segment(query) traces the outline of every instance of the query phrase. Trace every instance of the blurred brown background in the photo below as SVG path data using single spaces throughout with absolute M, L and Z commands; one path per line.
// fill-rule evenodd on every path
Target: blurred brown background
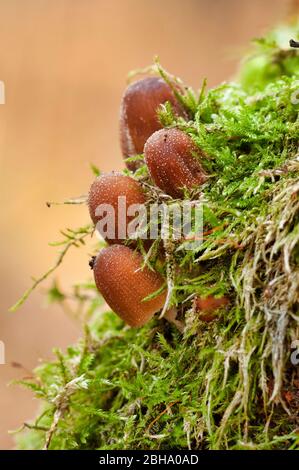
M 29 374 L 24 369 L 11 367 L 14 360 L 30 371 L 41 358 L 49 358 L 53 347 L 63 347 L 77 339 L 80 334 L 80 325 L 76 325 L 58 309 L 51 307 L 46 309 L 40 288 L 17 313 L 7 313 L 8 308 L 30 284 L 30 276 L 44 272 L 55 259 L 55 249 L 48 246 L 48 242 L 58 239 L 59 228 L 80 226 L 88 221 L 86 208 L 81 206 L 58 206 L 47 209 L 45 200 L 60 200 L 86 192 L 92 179 L 88 163 L 93 162 L 106 171 L 122 167 L 118 141 L 118 120 L 119 104 L 128 71 L 150 64 L 154 55 L 158 54 L 163 65 L 186 82 L 197 88 L 206 75 L 210 87 L 231 77 L 236 69 L 239 57 L 246 51 L 250 38 L 260 36 L 265 30 L 286 17 L 291 2 L 287 0 L 252 0 L 248 2 L 236 0 L 28 0 L 0 0 L 0 78 L 6 85 L 6 105 L 0 105 L 0 160 L 1 216 L 1 294 L 0 339 L 6 344 L 6 365 L 0 365 L 0 448 L 10 448 L 14 441 L 7 431 L 15 428 L 34 415 L 37 405 L 30 393 L 15 385 L 7 386 L 9 381 Z M 59 273 L 60 283 L 65 286 L 89 276 L 86 254 L 73 251 Z

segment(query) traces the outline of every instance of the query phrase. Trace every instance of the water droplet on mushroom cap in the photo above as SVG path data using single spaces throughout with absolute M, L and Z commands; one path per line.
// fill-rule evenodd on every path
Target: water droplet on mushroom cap
M 124 158 L 131 157 L 143 153 L 144 145 L 147 139 L 156 131 L 162 128 L 157 115 L 157 111 L 159 106 L 167 101 L 171 103 L 175 112 L 182 114 L 180 107 L 170 87 L 162 78 L 154 77 L 149 77 L 133 83 L 127 88 L 123 96 L 121 104 L 120 121 L 120 131 L 121 147 Z M 126 164 L 129 169 L 134 170 L 138 167 L 138 162 L 127 162 Z
M 96 285 L 98 289 L 111 309 L 116 313 L 127 323 L 131 326 L 141 326 L 151 319 L 155 313 L 159 311 L 163 306 L 166 298 L 166 292 L 161 293 L 156 297 L 147 301 L 143 301 L 144 298 L 155 292 L 163 286 L 164 281 L 159 273 L 151 271 L 146 267 L 141 270 L 143 260 L 142 256 L 126 246 L 122 245 L 114 245 L 100 251 L 95 261 L 93 269 Z
M 99 206 L 106 204 L 111 205 L 114 211 L 113 223 L 115 224 L 115 231 L 114 236 L 109 237 L 109 234 L 101 233 L 108 243 L 122 243 L 127 237 L 127 227 L 130 221 L 134 219 L 135 215 L 127 216 L 126 211 L 132 204 L 145 204 L 145 196 L 142 187 L 137 181 L 130 177 L 116 172 L 100 175 L 93 183 L 90 189 L 88 199 L 88 205 L 91 218 L 95 225 L 107 215 L 102 211 L 100 215 L 96 215 L 96 211 Z M 125 197 L 126 207 L 123 216 L 119 218 L 119 197 Z M 120 233 L 124 234 L 124 238 L 117 238 Z
M 199 186 L 206 180 L 206 176 L 196 156 L 202 155 L 196 147 L 189 136 L 177 129 L 163 129 L 156 132 L 147 140 L 144 150 L 145 160 L 152 178 L 156 185 L 166 193 L 175 198 L 179 198 L 183 196 L 183 188 L 191 189 Z

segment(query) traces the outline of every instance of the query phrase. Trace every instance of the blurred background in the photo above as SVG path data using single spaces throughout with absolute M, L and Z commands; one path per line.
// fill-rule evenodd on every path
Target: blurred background
M 105 171 L 122 168 L 122 162 L 118 141 L 118 122 L 119 106 L 128 71 L 151 64 L 154 55 L 158 54 L 164 67 L 194 87 L 199 88 L 203 78 L 207 77 L 209 87 L 231 78 L 237 69 L 239 58 L 247 51 L 250 39 L 261 35 L 273 25 L 286 19 L 294 2 L 286 0 L 252 0 L 248 2 L 233 0 L 91 0 L 0 0 L 0 79 L 5 83 L 6 105 L 0 105 L 0 131 L 1 257 L 0 338 L 6 346 L 6 365 L 0 365 L 0 449 L 11 448 L 14 444 L 8 430 L 16 429 L 36 413 L 37 403 L 30 392 L 8 382 L 28 376 L 41 359 L 51 359 L 53 346 L 64 348 L 80 336 L 82 328 L 54 306 L 47 307 L 43 295 L 44 287 L 40 287 L 17 313 L 7 313 L 8 309 L 31 283 L 31 276 L 37 276 L 47 270 L 55 260 L 56 250 L 47 243 L 59 239 L 59 228 L 78 227 L 90 221 L 85 206 L 53 206 L 50 210 L 44 203 L 49 200 L 59 201 L 86 193 L 93 178 L 90 168 L 91 161 Z M 63 266 L 56 275 L 61 286 L 65 287 L 90 276 L 86 253 L 74 250 L 67 257 Z

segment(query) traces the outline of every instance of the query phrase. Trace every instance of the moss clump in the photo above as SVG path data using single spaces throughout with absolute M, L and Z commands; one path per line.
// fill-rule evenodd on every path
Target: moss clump
M 205 238 L 195 250 L 187 250 L 184 241 L 167 242 L 166 262 L 160 266 L 171 288 L 171 304 L 177 306 L 186 325 L 183 335 L 164 320 L 155 319 L 141 329 L 134 330 L 127 327 L 111 312 L 100 314 L 101 301 L 92 283 L 76 286 L 73 293 L 83 314 L 88 318 L 83 339 L 65 353 L 57 352 L 57 362 L 43 364 L 36 371 L 36 380 L 26 383 L 44 403 L 42 413 L 18 439 L 20 448 L 81 449 L 161 449 L 171 448 L 214 449 L 298 449 L 298 408 L 299 382 L 298 371 L 290 360 L 292 341 L 299 338 L 299 172 L 298 141 L 299 133 L 298 106 L 292 97 L 298 88 L 298 51 L 280 49 L 273 36 L 258 43 L 259 50 L 255 57 L 262 64 L 261 75 L 256 74 L 257 63 L 249 60 L 242 67 L 240 83 L 225 83 L 207 92 L 204 86 L 198 97 L 190 88 L 182 94 L 175 89 L 188 114 L 188 120 L 175 116 L 168 104 L 159 111 L 161 121 L 166 127 L 175 126 L 187 133 L 208 156 L 204 163 L 209 178 L 200 194 L 185 194 L 188 198 L 200 199 L 204 206 Z M 208 323 L 202 321 L 194 309 L 192 299 L 196 296 L 229 296 L 230 306 L 219 311 L 215 321 Z M 156 201 L 164 200 L 164 195 L 154 190 L 143 165 L 134 176 L 147 187 L 149 198 Z M 86 238 L 91 232 L 90 226 L 80 230 L 66 234 L 65 246 L 77 246 L 76 237 Z M 54 285 L 50 292 L 51 299 L 62 303 L 67 296 Z M 157 64 L 152 68 L 173 85 L 175 80 Z M 156 264 L 155 248 L 144 259 L 149 264 Z M 297 36 L 296 29 L 289 32 L 289 39 Z

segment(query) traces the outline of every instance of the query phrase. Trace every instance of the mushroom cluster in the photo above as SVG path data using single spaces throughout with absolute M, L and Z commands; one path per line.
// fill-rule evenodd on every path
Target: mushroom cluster
M 124 196 L 127 206 L 146 203 L 146 195 L 141 183 L 133 175 L 140 165 L 140 160 L 127 158 L 142 154 L 152 182 L 166 194 L 174 198 L 182 198 L 185 189 L 197 188 L 205 182 L 206 176 L 199 161 L 203 154 L 195 146 L 191 138 L 182 131 L 176 128 L 164 129 L 159 121 L 157 112 L 161 106 L 167 102 L 172 108 L 172 112 L 179 117 L 186 115 L 169 84 L 161 78 L 150 77 L 135 82 L 126 89 L 121 102 L 120 123 L 120 140 L 123 157 L 127 160 L 125 165 L 132 172 L 132 176 L 116 172 L 100 175 L 93 183 L 89 191 L 88 202 L 90 216 L 97 229 L 108 244 L 91 263 L 97 288 L 109 306 L 130 326 L 142 326 L 156 313 L 164 307 L 167 297 L 164 279 L 160 274 L 143 265 L 143 258 L 134 245 L 126 246 L 124 243 L 128 237 L 128 227 L 134 216 L 119 217 L 119 198 Z M 109 207 L 113 212 L 115 230 L 107 233 L 106 218 Z

